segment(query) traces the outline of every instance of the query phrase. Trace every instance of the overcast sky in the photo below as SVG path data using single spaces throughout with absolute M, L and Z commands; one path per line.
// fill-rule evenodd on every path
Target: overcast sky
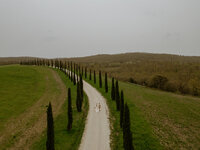
M 106 53 L 142 52 L 165 53 L 171 53 L 175 54 L 200 56 L 200 0 L 0 0 L 0 56 L 28 56 L 51 57 L 68 57 L 83 56 Z

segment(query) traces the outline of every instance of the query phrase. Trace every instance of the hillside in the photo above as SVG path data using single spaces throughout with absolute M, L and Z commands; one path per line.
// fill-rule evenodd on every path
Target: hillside
M 192 56 L 183 56 L 164 54 L 137 53 L 124 53 L 126 54 L 106 55 L 98 55 L 86 57 L 75 58 L 65 59 L 67 60 L 74 61 L 88 67 L 89 68 L 96 71 L 100 70 L 104 72 L 108 72 L 109 76 L 114 77 L 123 81 L 127 81 L 156 88 L 159 88 L 163 90 L 185 94 L 200 95 L 200 57 Z M 163 85 L 156 85 L 155 81 L 157 76 L 165 77 L 166 81 Z

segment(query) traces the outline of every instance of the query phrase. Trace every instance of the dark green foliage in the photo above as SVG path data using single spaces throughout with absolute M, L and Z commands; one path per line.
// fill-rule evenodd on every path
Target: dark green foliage
M 102 82 L 101 71 L 99 71 L 99 87 L 102 88 Z
M 83 89 L 83 82 L 81 74 L 80 77 L 80 86 L 81 98 L 83 101 L 83 94 L 84 96 L 83 92 L 84 94 Z
M 124 99 L 123 90 L 121 90 L 121 94 L 120 107 L 120 126 L 122 129 L 123 125 L 124 113 Z
M 91 80 L 91 70 L 90 68 L 90 73 L 89 80 Z
M 123 145 L 125 150 L 134 150 L 132 140 L 132 133 L 130 129 L 131 125 L 130 124 L 130 114 L 129 109 L 127 103 L 125 105 L 124 115 L 123 130 Z
M 116 106 L 118 112 L 120 109 L 120 98 L 119 91 L 118 80 L 116 80 L 115 94 Z
M 47 137 L 46 146 L 46 150 L 55 150 L 54 143 L 54 125 L 53 120 L 52 107 L 50 102 L 49 105 L 47 109 Z
M 73 80 L 73 76 L 72 75 L 73 71 L 72 62 L 71 63 L 71 67 L 70 76 L 72 82 Z
M 76 67 L 74 63 L 74 67 L 73 78 L 73 82 L 75 86 L 76 84 L 76 73 L 75 75 L 76 71 Z
M 82 68 L 82 73 L 81 74 L 83 78 L 83 66 Z
M 81 89 L 80 84 L 78 81 L 77 86 L 77 92 L 76 103 L 77 111 L 80 112 L 82 111 L 82 103 L 81 94 L 80 87 Z
M 87 80 L 87 67 L 85 67 L 85 77 Z
M 105 91 L 107 94 L 108 90 L 108 84 L 107 77 L 107 73 L 105 73 Z
M 112 82 L 111 95 L 112 100 L 115 100 L 115 89 L 114 78 L 112 78 Z
M 79 75 L 78 77 L 79 73 L 79 68 L 77 64 L 76 67 L 76 80 L 78 83 L 79 79 Z
M 67 130 L 71 130 L 73 121 L 72 111 L 72 107 L 71 96 L 71 90 L 72 89 L 68 88 L 68 121 Z
M 96 74 L 94 69 L 94 84 L 96 84 Z

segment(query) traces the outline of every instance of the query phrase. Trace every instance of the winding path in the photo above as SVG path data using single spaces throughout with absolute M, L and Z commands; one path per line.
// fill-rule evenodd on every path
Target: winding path
M 89 101 L 89 109 L 86 124 L 84 133 L 82 139 L 79 149 L 80 150 L 110 150 L 110 134 L 109 115 L 109 111 L 107 106 L 106 101 L 102 95 L 93 87 L 89 84 L 87 82 L 83 81 L 83 84 L 84 90 L 88 97 Z M 95 110 L 96 104 L 99 104 L 99 102 L 101 106 L 101 110 L 99 111 L 97 111 Z

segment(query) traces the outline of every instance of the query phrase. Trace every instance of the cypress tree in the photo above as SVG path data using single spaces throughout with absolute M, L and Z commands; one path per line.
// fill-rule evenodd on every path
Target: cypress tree
M 60 71 L 62 67 L 62 62 L 60 60 L 59 62 L 59 67 Z
M 67 130 L 71 130 L 73 121 L 72 110 L 71 96 L 71 90 L 72 89 L 68 88 L 68 121 Z
M 105 92 L 107 93 L 108 92 L 108 88 L 107 77 L 107 73 L 105 73 Z
M 71 71 L 70 72 L 71 76 L 70 74 L 71 82 L 73 81 L 72 73 L 73 71 L 72 65 L 72 61 L 71 63 Z
M 123 125 L 124 111 L 124 99 L 123 90 L 121 90 L 121 95 L 120 108 L 120 126 L 122 129 Z
M 76 73 L 75 63 L 74 65 L 74 69 L 73 76 L 74 74 L 73 81 L 74 85 L 76 85 L 76 78 L 75 71 Z
M 94 84 L 96 84 L 96 74 L 94 69 Z
M 83 66 L 82 68 L 82 74 L 81 74 L 83 78 Z
M 91 80 L 91 70 L 90 68 L 90 73 L 89 80 Z
M 112 100 L 115 100 L 115 89 L 114 78 L 112 76 L 112 82 L 111 95 Z
M 65 60 L 64 71 L 65 75 L 66 73 L 67 65 Z
M 81 95 L 81 99 L 83 102 L 83 83 L 82 76 L 80 76 L 80 85 Z
M 55 150 L 54 143 L 54 127 L 53 120 L 52 107 L 50 102 L 49 105 L 47 109 L 47 137 L 46 146 L 46 150 Z
M 77 94 L 76 101 L 77 111 L 80 112 L 81 112 L 82 103 L 81 96 L 80 88 L 80 84 L 78 81 L 77 86 Z
M 87 78 L 87 67 L 85 67 L 85 78 Z
M 102 88 L 102 80 L 101 75 L 101 71 L 99 71 L 99 87 Z
M 115 94 L 116 106 L 118 112 L 120 109 L 120 99 L 119 92 L 118 79 L 116 82 L 115 92 L 116 90 Z
M 125 150 L 134 150 L 133 144 L 132 141 L 132 133 L 130 129 L 131 125 L 130 127 L 130 114 L 129 109 L 127 103 L 125 105 L 124 111 L 124 115 L 123 130 L 123 145 Z
M 76 80 L 78 83 L 79 79 L 78 73 L 79 75 L 78 63 L 76 66 Z

